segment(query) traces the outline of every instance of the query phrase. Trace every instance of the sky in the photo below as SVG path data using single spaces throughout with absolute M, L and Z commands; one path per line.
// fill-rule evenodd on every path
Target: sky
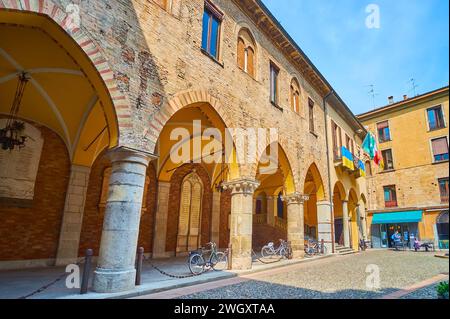
M 449 85 L 449 0 L 291 0 L 263 0 L 264 3 L 351 109 L 356 115 L 388 104 L 388 96 L 394 96 L 395 101 L 402 100 L 404 94 L 411 96 L 428 92 Z M 374 11 L 366 12 L 367 7 L 372 4 L 377 5 L 379 10 L 379 28 L 368 28 L 366 22 Z M 372 97 L 370 85 L 374 85 L 375 98 Z M 416 87 L 414 91 L 411 79 L 414 79 Z

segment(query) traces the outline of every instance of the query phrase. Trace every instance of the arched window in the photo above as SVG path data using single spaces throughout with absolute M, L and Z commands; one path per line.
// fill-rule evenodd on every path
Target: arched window
M 290 99 L 291 103 L 291 108 L 294 112 L 299 113 L 300 113 L 300 87 L 298 82 L 297 79 L 294 78 L 291 83 L 290 95 L 291 95 Z
M 177 241 L 177 253 L 182 253 L 197 249 L 200 244 L 201 216 L 201 211 L 203 191 L 203 183 L 195 171 L 184 178 L 181 187 L 181 195 L 179 215 L 179 219 Z
M 238 60 L 238 65 L 242 70 L 250 75 L 250 76 L 255 77 L 255 42 L 252 36 L 248 30 L 243 29 L 239 32 L 238 43 L 238 50 L 237 54 Z

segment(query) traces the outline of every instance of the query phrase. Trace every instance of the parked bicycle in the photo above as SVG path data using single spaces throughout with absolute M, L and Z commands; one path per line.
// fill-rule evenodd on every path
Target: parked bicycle
M 215 243 L 211 242 L 205 245 L 211 249 L 207 249 L 203 247 L 196 251 L 191 252 L 189 256 L 189 268 L 192 274 L 199 275 L 206 271 L 210 270 L 221 271 L 227 269 L 228 265 L 228 252 L 219 252 Z M 207 257 L 205 256 L 210 255 Z
M 289 246 L 287 242 L 287 241 L 280 239 L 280 244 L 278 248 L 275 248 L 275 246 L 273 242 L 271 242 L 267 245 L 262 248 L 261 250 L 261 254 L 263 258 L 269 258 L 274 256 L 278 256 L 282 258 L 285 257 L 285 258 L 289 258 L 290 254 L 291 254 Z
M 327 255 L 328 251 L 327 246 L 323 245 L 323 248 L 321 242 L 319 242 L 312 240 L 308 240 L 308 242 L 306 246 L 305 247 L 305 251 L 306 255 L 310 257 L 318 255 Z

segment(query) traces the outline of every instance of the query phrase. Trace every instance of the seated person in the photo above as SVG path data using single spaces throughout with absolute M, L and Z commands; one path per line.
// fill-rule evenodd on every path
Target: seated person
M 417 253 L 418 249 L 419 251 L 421 247 L 421 244 L 419 240 L 417 239 L 419 238 L 415 238 L 414 243 L 414 248 Z

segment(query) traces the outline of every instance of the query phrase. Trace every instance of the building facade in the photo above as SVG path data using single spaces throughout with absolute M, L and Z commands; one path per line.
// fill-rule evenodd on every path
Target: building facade
M 187 255 L 189 251 L 214 240 L 222 249 L 232 246 L 232 268 L 249 269 L 252 265 L 252 250 L 281 238 L 291 242 L 295 259 L 304 257 L 305 239 L 323 240 L 331 253 L 341 244 L 358 251 L 358 241 L 366 236 L 367 186 L 358 169 L 343 166 L 342 151 L 353 152 L 352 161 L 363 157 L 359 147 L 367 132 L 321 74 L 259 0 L 84 1 L 18 1 L 0 0 L 0 81 L 1 127 L 6 127 L 19 76 L 25 74 L 26 88 L 15 119 L 24 123 L 27 138 L 24 149 L 0 150 L 0 267 L 5 269 L 69 264 L 84 256 L 86 249 L 93 249 L 97 262 L 93 288 L 99 292 L 121 291 L 134 288 L 136 248 L 140 245 L 153 259 Z M 252 145 L 256 151 L 255 161 L 241 160 L 243 146 L 232 138 L 230 152 L 224 151 L 230 129 L 255 129 L 276 132 L 276 140 L 269 134 Z M 274 167 L 266 167 L 272 157 L 278 164 Z
M 397 229 L 401 232 L 404 241 L 411 245 L 415 238 L 427 242 L 431 242 L 442 248 L 448 248 L 448 220 L 449 172 L 448 137 L 449 89 L 445 87 L 413 98 L 404 97 L 402 101 L 396 103 L 390 97 L 390 104 L 379 109 L 358 116 L 364 125 L 375 134 L 383 155 L 385 165 L 384 169 L 372 167 L 371 173 L 367 178 L 369 209 L 368 219 L 371 226 L 371 239 L 374 247 L 388 247 L 392 245 L 391 236 Z

